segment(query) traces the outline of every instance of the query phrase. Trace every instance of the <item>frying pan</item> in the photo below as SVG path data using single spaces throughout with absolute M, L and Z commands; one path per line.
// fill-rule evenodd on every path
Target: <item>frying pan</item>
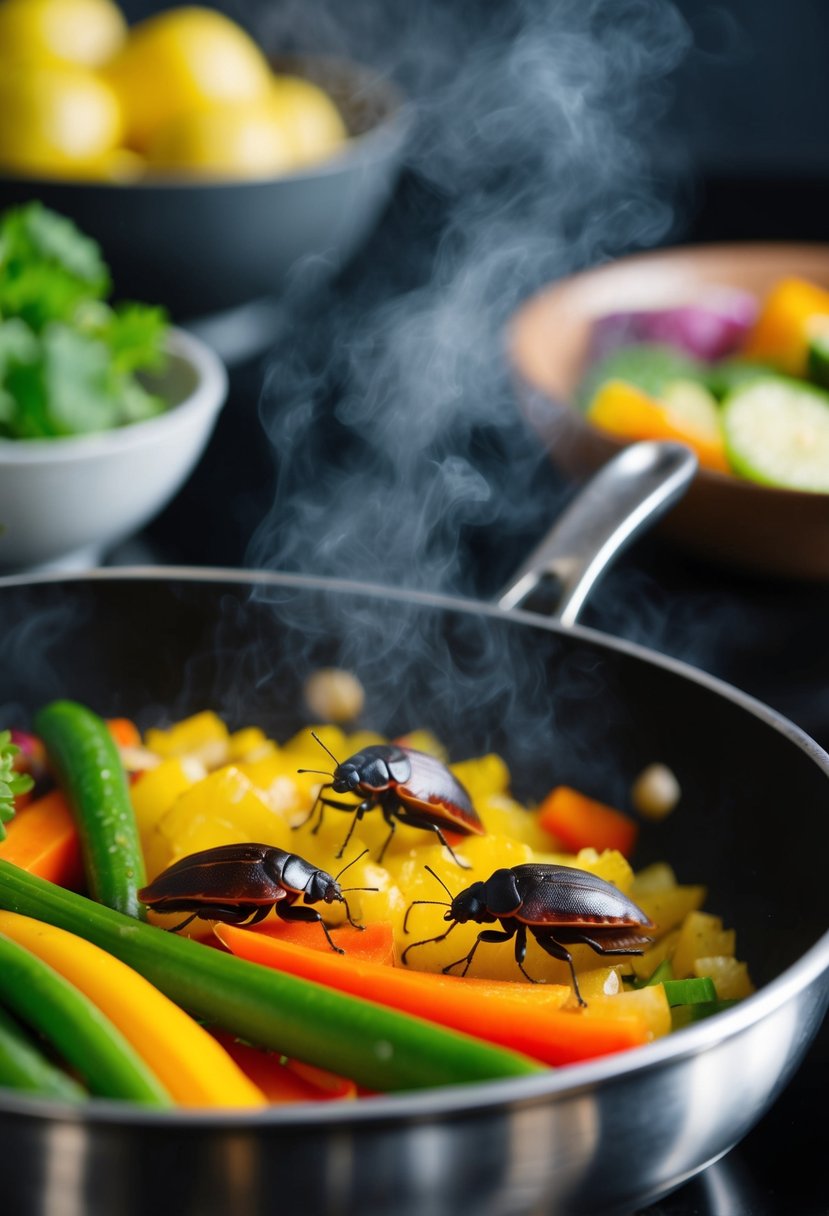
M 426 723 L 460 759 L 492 748 L 506 756 L 518 797 L 537 797 L 562 781 L 623 804 L 632 777 L 654 759 L 670 765 L 683 787 L 681 803 L 663 823 L 644 828 L 636 864 L 668 858 L 682 881 L 708 884 L 708 906 L 737 930 L 739 955 L 749 960 L 758 992 L 735 1007 L 635 1051 L 526 1078 L 334 1104 L 269 1109 L 262 1113 L 155 1113 L 96 1099 L 79 1110 L 8 1094 L 0 1098 L 0 1163 L 5 1209 L 17 1216 L 216 1216 L 433 1214 L 626 1213 L 666 1193 L 721 1156 L 747 1133 L 792 1076 L 820 1025 L 829 997 L 829 946 L 825 899 L 829 757 L 791 722 L 732 687 L 667 657 L 574 624 L 586 592 L 608 559 L 687 484 L 694 463 L 681 448 L 644 445 L 625 451 L 562 519 L 552 541 L 532 557 L 498 605 L 317 578 L 255 572 L 162 568 L 97 571 L 64 579 L 46 576 L 0 580 L 0 660 L 4 672 L 2 719 L 23 723 L 34 708 L 56 695 L 72 695 L 107 715 L 132 714 L 143 727 L 212 706 L 234 726 L 257 723 L 281 739 L 305 723 L 302 683 L 321 664 L 356 670 L 366 689 L 365 724 L 393 735 Z M 547 589 L 552 577 L 560 584 L 566 624 L 510 605 Z M 780 861 L 794 823 L 797 830 L 793 861 Z

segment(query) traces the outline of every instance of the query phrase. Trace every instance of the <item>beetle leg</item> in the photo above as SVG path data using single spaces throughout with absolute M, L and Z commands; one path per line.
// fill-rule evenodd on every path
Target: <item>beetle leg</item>
M 458 857 L 446 839 L 440 827 L 426 818 L 414 812 L 408 812 L 401 809 L 396 816 L 398 821 L 406 825 L 431 831 L 435 833 L 443 847 L 447 849 L 453 860 L 460 868 L 471 869 L 472 867 Z M 384 846 L 383 853 L 388 844 L 388 840 Z M 382 860 L 382 852 L 378 860 Z
M 374 804 L 372 800 L 366 800 L 361 803 L 354 809 L 353 804 L 344 803 L 326 799 L 324 801 L 326 805 L 335 806 L 341 809 L 354 811 L 353 817 L 345 839 L 342 845 L 336 855 L 336 859 L 340 859 L 344 854 L 357 823 L 361 820 L 364 815 Z
M 442 968 L 443 974 L 449 974 L 453 968 L 461 963 L 465 963 L 461 976 L 466 975 L 479 945 L 483 942 L 492 943 L 508 942 L 518 931 L 518 923 L 510 927 L 499 930 L 484 930 L 480 932 L 467 955 Z
M 196 911 L 175 926 L 171 926 L 167 928 L 167 931 L 173 933 L 177 933 L 186 927 L 200 915 L 200 911 Z
M 345 951 L 334 943 L 327 927 L 320 914 L 316 909 L 302 906 L 279 904 L 275 906 L 277 915 L 286 922 L 319 922 L 329 945 L 334 952 L 344 955 Z
M 580 1006 L 586 1007 L 586 1003 L 580 993 L 575 970 L 571 954 L 562 943 L 556 940 L 551 931 L 545 931 L 541 928 L 532 927 L 532 931 L 538 943 L 545 952 L 560 961 L 566 962 L 570 971 L 574 991 Z
M 401 963 L 407 966 L 406 957 L 411 949 L 426 944 L 436 943 L 445 940 L 456 927 L 459 922 L 454 921 L 446 931 L 440 935 L 429 939 L 423 939 L 406 947 L 401 956 Z M 423 902 L 432 902 L 430 901 L 420 901 Z
M 528 974 L 523 965 L 526 956 L 527 944 L 527 932 L 526 925 L 519 921 L 516 926 L 515 933 L 515 960 L 523 976 L 531 983 L 539 983 L 541 982 Z

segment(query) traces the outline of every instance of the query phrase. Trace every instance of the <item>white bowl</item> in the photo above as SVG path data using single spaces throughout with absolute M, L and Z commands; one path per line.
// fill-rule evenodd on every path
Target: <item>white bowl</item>
M 181 330 L 172 329 L 168 345 L 170 357 L 166 372 L 152 385 L 168 402 L 171 409 L 155 418 L 94 435 L 38 440 L 0 440 L 0 569 L 4 572 L 46 567 L 72 569 L 97 564 L 112 546 L 137 531 L 163 509 L 189 476 L 205 448 L 227 394 L 227 373 L 220 359 L 207 345 Z

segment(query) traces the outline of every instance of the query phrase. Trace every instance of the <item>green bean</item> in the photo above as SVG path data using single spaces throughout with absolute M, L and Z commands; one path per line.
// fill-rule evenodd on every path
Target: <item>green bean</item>
M 42 1034 L 55 1048 L 60 1056 L 78 1072 L 93 1093 L 99 1096 L 124 1099 L 160 1107 L 172 1105 L 170 1097 L 152 1072 L 120 1032 L 85 995 L 30 951 L 0 932 L 0 1001 L 24 1022 Z M 5 867 L 27 877 L 26 872 L 4 861 Z
M 33 1040 L 16 1021 L 0 1007 L 0 1086 L 17 1090 L 32 1092 L 45 1097 L 74 1102 L 85 1099 L 87 1095 L 83 1088 L 62 1070 L 54 1065 L 39 1049 Z
M 48 922 L 84 937 L 127 963 L 194 1016 L 228 1030 L 240 1038 L 349 1077 L 370 1090 L 400 1090 L 535 1074 L 546 1070 L 521 1055 L 416 1018 L 241 959 L 120 914 L 0 861 L 0 907 Z
M 42 740 L 76 820 L 81 841 L 87 884 L 94 898 L 118 911 L 143 920 L 146 912 L 136 893 L 145 883 L 144 861 L 126 778 L 117 747 L 104 720 L 78 703 L 62 700 L 53 702 L 40 711 L 35 718 L 35 728 Z

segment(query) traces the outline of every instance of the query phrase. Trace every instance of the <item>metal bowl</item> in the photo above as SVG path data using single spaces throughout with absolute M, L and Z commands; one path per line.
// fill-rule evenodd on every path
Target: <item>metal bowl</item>
M 351 137 L 340 153 L 300 172 L 262 179 L 238 180 L 148 179 L 127 183 L 0 177 L 0 208 L 34 199 L 69 217 L 100 243 L 120 298 L 163 303 L 177 320 L 185 320 L 231 309 L 255 299 L 278 294 L 291 270 L 302 262 L 304 276 L 330 276 L 341 268 L 374 226 L 396 183 L 408 126 L 407 110 L 394 86 L 359 66 L 335 61 L 306 59 L 274 62 L 274 67 L 303 75 L 324 87 L 338 104 Z
M 630 449 L 577 500 L 496 606 L 317 578 L 221 570 L 104 570 L 70 578 L 0 579 L 0 649 L 5 717 L 24 725 L 31 711 L 57 695 L 75 696 L 106 716 L 132 714 L 142 727 L 211 706 L 234 726 L 257 723 L 280 739 L 305 723 L 302 689 L 310 672 L 329 664 L 357 670 L 366 690 L 366 724 L 392 736 L 425 722 L 446 742 L 454 759 L 495 749 L 507 759 L 518 798 L 538 797 L 555 782 L 579 786 L 617 803 L 644 764 L 662 759 L 679 777 L 683 802 L 665 821 L 643 827 L 636 865 L 666 858 L 684 882 L 706 882 L 709 907 L 736 929 L 740 956 L 748 959 L 758 991 L 738 1005 L 634 1051 L 517 1080 L 256 1112 L 147 1111 L 97 1099 L 77 1108 L 6 1093 L 0 1095 L 0 1169 L 5 1203 L 14 1216 L 142 1216 L 148 1209 L 160 1216 L 278 1216 L 420 1216 L 569 1214 L 583 1216 L 628 1213 L 674 1188 L 730 1150 L 758 1121 L 797 1068 L 819 1028 L 829 1000 L 829 941 L 825 895 L 829 756 L 789 721 L 726 684 L 653 652 L 571 624 L 600 566 L 687 483 L 689 454 L 675 444 L 663 460 L 655 444 Z M 552 571 L 566 588 L 560 622 L 503 607 Z M 784 849 L 793 824 L 798 838 Z
M 580 479 L 620 451 L 625 442 L 589 423 L 573 401 L 586 366 L 592 322 L 601 314 L 631 306 L 654 307 L 699 297 L 700 288 L 723 286 L 747 290 L 760 296 L 777 280 L 794 274 L 829 288 L 829 246 L 782 243 L 745 243 L 665 249 L 627 257 L 554 283 L 526 302 L 513 318 L 510 331 L 510 358 L 517 374 L 519 407 L 547 446 L 551 461 L 567 475 Z M 698 555 L 736 569 L 792 578 L 829 582 L 829 494 L 777 489 L 701 468 L 685 499 L 660 527 L 665 535 Z

